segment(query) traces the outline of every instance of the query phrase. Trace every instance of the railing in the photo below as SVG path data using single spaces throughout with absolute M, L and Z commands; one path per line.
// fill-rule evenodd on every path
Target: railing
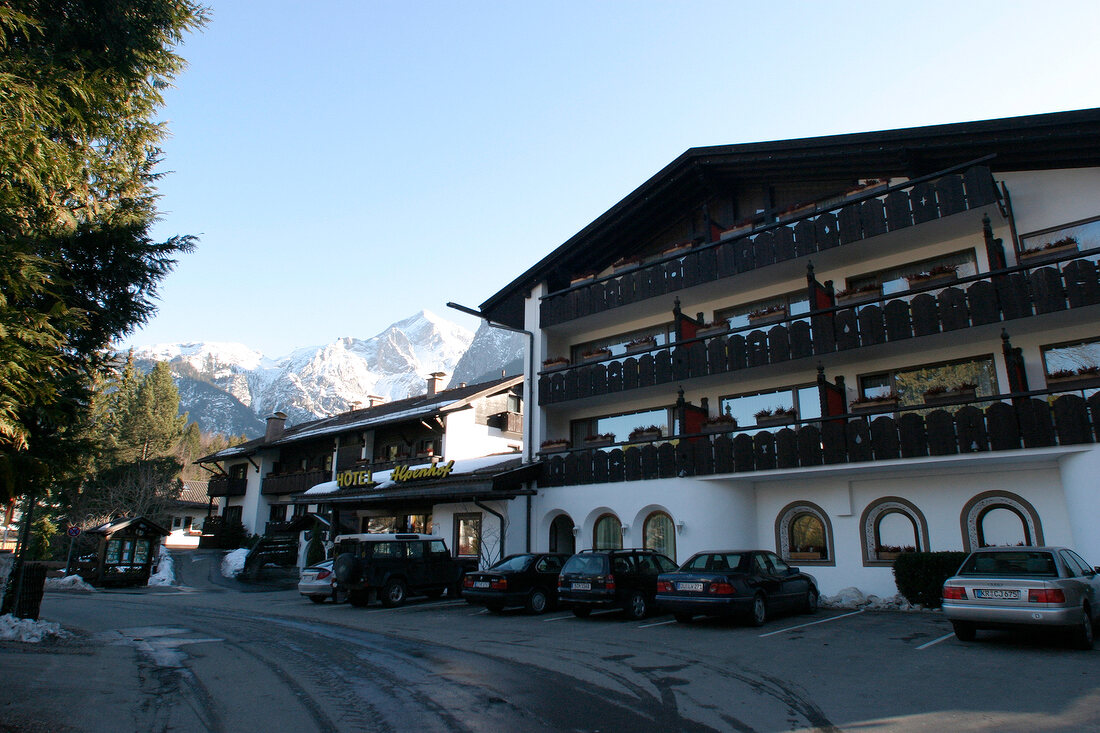
M 318 469 L 308 471 L 285 474 L 268 474 L 263 480 L 261 487 L 261 495 L 280 495 L 303 492 L 316 485 L 331 480 L 331 471 Z
M 738 237 L 698 246 L 684 254 L 669 257 L 546 295 L 540 301 L 540 323 L 543 328 L 778 263 L 989 205 L 998 199 L 998 190 L 990 170 L 983 166 L 972 166 L 961 172 L 919 179 L 829 206 L 825 209 L 762 227 Z
M 232 478 L 226 475 L 217 475 L 211 477 L 208 482 L 207 492 L 209 497 L 222 497 L 241 496 L 245 495 L 247 487 L 247 478 Z
M 489 427 L 498 429 L 504 432 L 509 432 L 518 433 L 522 432 L 522 414 L 516 412 L 506 411 L 490 415 L 487 422 Z
M 718 435 L 692 435 L 645 444 L 601 449 L 584 449 L 542 455 L 545 469 L 540 486 L 557 486 L 788 469 L 897 459 L 959 455 L 997 451 L 1051 447 L 1100 442 L 1100 391 L 1088 397 L 1045 390 L 973 400 L 950 409 L 913 406 L 895 414 L 848 414 L 800 422 L 794 427 L 772 431 L 755 428 Z
M 1024 265 L 958 279 L 949 286 L 936 285 L 849 305 L 835 306 L 788 318 L 766 329 L 749 326 L 710 336 L 691 339 L 637 356 L 628 356 L 540 372 L 538 399 L 541 406 L 715 374 L 720 374 L 799 359 L 1059 311 L 1100 304 L 1100 268 L 1094 260 L 1100 253 L 1099 247 L 1038 266 Z

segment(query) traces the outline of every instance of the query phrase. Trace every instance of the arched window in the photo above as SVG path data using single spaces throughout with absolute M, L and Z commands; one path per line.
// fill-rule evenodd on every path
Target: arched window
M 593 536 L 593 549 L 600 550 L 622 548 L 622 541 L 621 522 L 617 517 L 611 514 L 605 514 L 598 518 L 594 525 Z
M 571 554 L 575 553 L 574 523 L 568 515 L 562 514 L 554 518 L 550 526 L 549 539 L 549 551 Z
M 778 553 L 782 558 L 800 564 L 813 564 L 834 565 L 831 526 L 827 515 L 821 508 L 809 502 L 800 501 L 790 504 L 779 513 L 776 522 L 776 545 Z
M 644 523 L 644 532 L 643 547 L 655 550 L 674 560 L 676 559 L 676 547 L 675 528 L 670 516 L 664 512 L 654 512 L 647 517 Z
M 990 491 L 977 495 L 965 505 L 961 517 L 965 552 L 969 552 L 985 546 L 1022 545 L 1039 546 L 1044 544 L 1042 526 L 1038 514 L 1032 505 L 1020 496 L 1004 491 Z
M 901 551 L 925 551 L 929 547 L 927 523 L 923 514 L 913 503 L 898 497 L 886 497 L 873 501 L 864 511 L 859 524 L 864 565 L 890 565 Z

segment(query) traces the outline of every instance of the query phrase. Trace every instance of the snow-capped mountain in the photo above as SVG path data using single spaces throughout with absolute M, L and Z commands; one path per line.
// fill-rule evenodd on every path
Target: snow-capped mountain
M 343 338 L 323 346 L 298 349 L 286 356 L 273 359 L 238 343 L 213 343 L 163 344 L 133 349 L 138 364 L 149 367 L 156 361 L 169 361 L 180 389 L 181 409 L 204 430 L 258 437 L 263 431 L 263 418 L 277 410 L 287 413 L 290 425 L 345 411 L 357 402 L 366 404 L 368 396 L 380 396 L 390 401 L 426 392 L 426 378 L 432 372 L 445 372 L 444 384 L 475 383 L 495 378 L 523 353 L 524 341 L 510 338 L 517 335 L 482 327 L 476 337 L 466 329 L 424 310 L 367 339 Z

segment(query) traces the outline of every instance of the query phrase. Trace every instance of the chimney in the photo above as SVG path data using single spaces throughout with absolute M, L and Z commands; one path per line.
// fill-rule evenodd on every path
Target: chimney
M 376 395 L 367 395 L 367 406 L 371 408 L 383 404 L 385 401 L 385 397 Z
M 429 375 L 427 382 L 427 395 L 432 396 L 438 393 L 442 380 L 447 375 L 443 372 L 434 372 Z
M 276 439 L 283 434 L 287 415 L 280 411 L 278 411 L 266 418 L 265 441 L 271 441 Z

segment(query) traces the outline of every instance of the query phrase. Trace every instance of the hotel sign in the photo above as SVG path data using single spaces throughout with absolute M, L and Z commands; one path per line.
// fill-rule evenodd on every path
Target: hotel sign
M 399 482 L 445 478 L 450 475 L 455 461 L 452 460 L 447 463 L 442 465 L 436 465 L 425 468 L 410 469 L 405 466 L 398 466 L 393 469 L 391 475 L 392 480 Z
M 336 477 L 337 486 L 341 489 L 348 488 L 365 487 L 373 484 L 372 473 L 370 469 L 366 470 L 349 470 L 338 473 Z

